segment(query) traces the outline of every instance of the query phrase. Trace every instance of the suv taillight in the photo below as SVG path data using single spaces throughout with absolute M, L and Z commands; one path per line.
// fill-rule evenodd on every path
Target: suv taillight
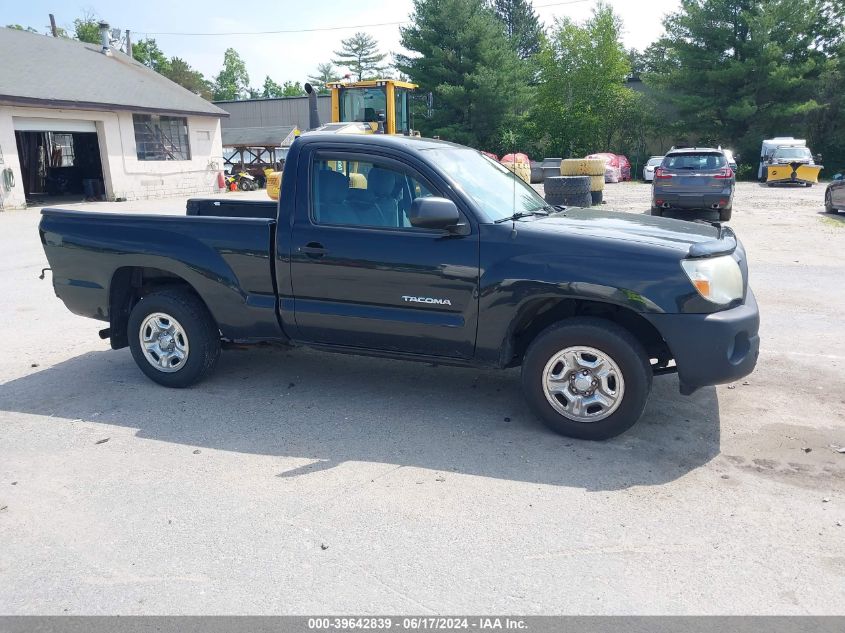
M 733 178 L 734 174 L 733 170 L 729 167 L 722 169 L 719 173 L 714 176 L 714 178 L 721 179 L 728 179 Z
M 668 179 L 672 178 L 672 174 L 668 172 L 662 167 L 657 167 L 654 172 L 655 179 Z

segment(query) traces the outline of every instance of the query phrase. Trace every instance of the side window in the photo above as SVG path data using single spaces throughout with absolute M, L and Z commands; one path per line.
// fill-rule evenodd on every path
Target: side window
M 413 229 L 409 220 L 408 213 L 414 198 L 437 195 L 427 183 L 408 171 L 376 162 L 353 160 L 319 154 L 312 164 L 311 217 L 316 224 L 342 225 L 352 226 Z

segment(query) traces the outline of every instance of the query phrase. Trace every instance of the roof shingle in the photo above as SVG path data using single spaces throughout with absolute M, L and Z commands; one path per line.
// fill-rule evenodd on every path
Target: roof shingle
M 101 109 L 105 106 L 110 109 L 179 114 L 192 114 L 224 117 L 229 115 L 225 111 L 143 65 L 116 49 L 110 55 L 102 54 L 100 46 L 63 38 L 58 38 L 0 27 L 0 60 L 4 61 L 0 75 L 0 104 L 32 105 L 70 108 Z

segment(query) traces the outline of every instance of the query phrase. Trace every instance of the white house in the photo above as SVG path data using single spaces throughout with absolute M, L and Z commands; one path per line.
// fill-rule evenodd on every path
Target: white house
M 113 48 L 0 27 L 0 153 L 0 210 L 46 201 L 50 197 L 68 195 L 109 200 L 154 198 L 176 195 L 204 194 L 218 192 L 218 174 L 223 168 L 220 119 L 228 113 Z

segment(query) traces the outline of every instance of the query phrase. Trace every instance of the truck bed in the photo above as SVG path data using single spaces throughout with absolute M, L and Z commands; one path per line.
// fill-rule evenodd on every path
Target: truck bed
M 110 319 L 110 292 L 115 279 L 138 269 L 175 277 L 188 283 L 205 302 L 218 324 L 224 337 L 233 340 L 283 338 L 276 315 L 276 292 L 272 253 L 274 247 L 275 219 L 240 217 L 137 215 L 76 211 L 48 208 L 42 211 L 40 234 L 53 274 L 53 283 L 56 294 L 73 313 L 106 321 Z
M 276 219 L 278 202 L 271 200 L 250 200 L 199 198 L 187 200 L 186 209 L 186 215 L 191 216 L 214 217 Z

